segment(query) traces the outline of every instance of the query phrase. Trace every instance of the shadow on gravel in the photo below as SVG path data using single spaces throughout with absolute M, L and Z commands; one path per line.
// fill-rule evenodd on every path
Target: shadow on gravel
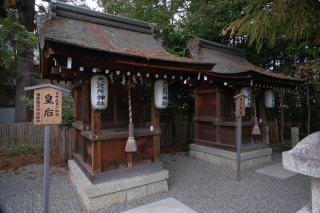
M 0 202 L 0 213 L 4 213 L 5 212 L 4 208 Z

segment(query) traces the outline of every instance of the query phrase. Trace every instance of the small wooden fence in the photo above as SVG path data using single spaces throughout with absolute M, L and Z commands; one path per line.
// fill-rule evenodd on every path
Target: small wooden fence
M 20 142 L 31 144 L 33 146 L 39 146 L 44 145 L 44 139 L 45 125 L 33 125 L 33 123 L 15 123 L 13 124 L 0 124 L 0 148 L 7 148 L 11 146 Z M 74 147 L 74 129 L 71 127 L 61 127 L 61 125 L 56 124 L 54 125 L 50 125 L 50 145 L 56 147 L 57 150 L 59 150 L 62 158 L 65 161 L 69 159 L 72 159 Z

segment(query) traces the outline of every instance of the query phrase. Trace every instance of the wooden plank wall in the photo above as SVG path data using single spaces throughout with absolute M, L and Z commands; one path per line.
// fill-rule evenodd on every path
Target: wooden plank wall
M 44 145 L 44 137 L 45 125 L 34 125 L 30 122 L 31 123 L 22 123 L 4 124 L 0 124 L 0 148 L 7 148 L 11 146 L 20 142 L 28 143 L 32 146 L 39 146 Z M 50 126 L 50 145 L 55 146 L 58 151 L 59 149 L 62 159 L 65 160 L 72 159 L 74 147 L 74 128 L 70 127 L 65 127 L 61 128 L 61 125 L 55 124 Z
M 162 148 L 166 147 L 177 146 L 184 146 L 193 143 L 193 139 L 195 138 L 195 126 L 194 122 L 188 122 L 184 120 L 184 121 L 178 123 L 165 125 L 161 125 L 161 131 L 162 131 L 160 147 Z

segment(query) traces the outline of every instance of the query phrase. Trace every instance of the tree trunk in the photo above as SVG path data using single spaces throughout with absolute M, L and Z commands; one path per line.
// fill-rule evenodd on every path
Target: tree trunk
M 162 0 L 162 4 L 165 9 L 167 7 L 166 0 Z
M 281 136 L 282 144 L 284 144 L 284 139 L 283 135 L 284 131 L 284 110 L 283 103 L 284 105 L 283 100 L 283 90 L 281 90 Z
M 34 52 L 33 54 L 33 49 L 26 49 L 24 53 L 21 54 L 21 59 L 18 64 L 19 74 L 16 80 L 16 90 L 15 113 L 15 117 L 14 122 L 16 123 L 23 122 L 27 122 L 31 121 L 32 116 L 32 112 L 29 111 L 29 107 L 26 106 L 25 102 L 22 102 L 19 97 L 20 95 L 24 95 L 29 98 L 33 98 L 33 91 L 25 91 L 24 88 L 32 85 L 32 76 L 35 72 L 33 58 Z M 35 0 L 26 0 L 24 1 L 17 1 L 18 19 L 22 25 L 24 25 L 26 29 L 30 32 L 34 32 Z

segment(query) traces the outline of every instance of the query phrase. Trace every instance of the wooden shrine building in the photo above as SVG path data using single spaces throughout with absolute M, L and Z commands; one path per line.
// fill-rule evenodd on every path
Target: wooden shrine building
M 268 146 L 266 139 L 266 108 L 265 97 L 266 91 L 271 92 L 275 90 L 294 90 L 305 83 L 304 80 L 274 73 L 253 65 L 245 59 L 246 51 L 209 41 L 189 35 L 190 39 L 185 52 L 185 57 L 206 62 L 216 63 L 212 71 L 202 74 L 206 81 L 187 81 L 196 85 L 195 98 L 195 138 L 191 148 L 191 156 L 201 153 L 206 153 L 207 147 L 213 148 L 210 154 L 221 157 L 215 161 L 220 165 L 235 169 L 235 158 L 228 159 L 231 163 L 222 163 L 226 154 L 221 153 L 229 153 L 228 151 L 235 153 L 237 149 L 237 127 L 235 113 L 235 105 L 233 97 L 239 94 L 244 87 L 249 89 L 252 109 L 255 100 L 257 112 L 258 123 L 261 133 L 260 135 L 253 135 L 252 131 L 254 124 L 248 109 L 242 123 L 242 152 L 254 151 L 264 149 L 261 154 L 261 158 L 267 158 L 271 160 L 271 149 L 265 151 Z M 266 162 L 259 158 L 259 162 Z M 225 150 L 220 152 L 215 152 L 218 150 Z
M 214 63 L 180 57 L 171 54 L 165 51 L 160 40 L 156 35 L 157 25 L 145 22 L 117 16 L 59 2 L 52 1 L 50 14 L 36 17 L 41 63 L 41 77 L 48 79 L 60 81 L 72 81 L 74 90 L 75 116 L 74 126 L 75 130 L 75 139 L 74 160 L 92 184 L 97 184 L 148 173 L 163 170 L 163 164 L 160 160 L 160 137 L 161 133 L 159 116 L 154 99 L 154 82 L 159 79 L 165 79 L 169 83 L 176 81 L 184 81 L 188 79 L 196 79 L 199 73 L 206 73 L 212 70 Z M 91 79 L 96 73 L 108 77 L 108 104 L 106 109 L 101 111 L 95 110 L 90 102 L 91 94 Z M 129 134 L 128 127 L 129 122 L 128 93 L 123 83 L 128 81 L 129 77 L 132 81 L 131 86 L 132 106 L 132 114 L 137 151 L 128 154 L 125 149 Z M 153 129 L 139 126 L 143 121 L 143 82 L 151 82 L 151 123 Z

